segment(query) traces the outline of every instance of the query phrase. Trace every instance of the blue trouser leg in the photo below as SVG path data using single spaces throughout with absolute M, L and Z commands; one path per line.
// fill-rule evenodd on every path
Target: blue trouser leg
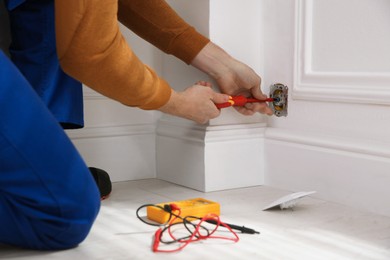
M 99 210 L 100 204 L 100 195 L 95 183 L 87 167 L 73 145 L 56 120 L 22 75 L 4 54 L 0 50 L 0 243 L 36 249 L 61 249 L 74 247 L 86 237 Z
M 12 8 L 9 13 L 12 41 L 10 48 L 11 59 L 35 90 L 52 113 L 65 128 L 78 128 L 83 126 L 83 105 L 82 84 L 64 73 L 60 67 L 56 51 L 54 7 L 54 0 L 28 0 L 24 1 L 16 0 L 9 1 L 9 8 Z

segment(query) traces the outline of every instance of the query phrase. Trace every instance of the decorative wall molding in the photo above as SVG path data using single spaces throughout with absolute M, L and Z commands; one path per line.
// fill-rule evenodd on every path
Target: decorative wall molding
M 266 123 L 251 123 L 247 124 L 225 125 L 199 125 L 175 121 L 176 122 L 160 120 L 157 129 L 157 135 L 176 139 L 180 139 L 189 142 L 201 143 L 203 144 L 207 142 L 219 142 L 235 140 L 240 140 L 258 138 L 263 138 L 266 125 Z
M 390 105 L 390 73 L 377 72 L 348 72 L 334 71 L 330 72 L 318 71 L 313 71 L 312 67 L 313 33 L 313 4 L 316 3 L 312 0 L 296 0 L 296 27 L 294 77 L 294 84 L 292 93 L 292 97 L 296 99 L 326 101 L 348 102 L 355 103 L 377 104 Z
M 390 159 L 390 142 L 382 142 L 380 143 L 376 141 L 364 140 L 357 138 L 349 138 L 337 136 L 325 135 L 321 135 L 313 133 L 304 132 L 295 132 L 291 130 L 286 130 L 274 128 L 267 128 L 265 135 L 266 140 L 279 141 L 279 142 L 287 143 L 310 146 L 320 149 L 331 149 L 340 152 L 346 152 L 358 154 L 365 156 L 370 156 L 381 157 L 386 159 Z
M 264 181 L 264 138 L 265 124 L 260 123 L 250 124 L 227 125 L 211 126 L 202 126 L 166 121 L 160 121 L 157 130 L 157 178 L 198 190 L 206 192 L 227 189 L 247 187 L 251 186 L 262 185 Z
M 88 127 L 84 129 L 72 130 L 66 130 L 67 133 L 89 167 L 90 166 L 97 167 L 106 170 L 110 175 L 111 180 L 114 182 L 152 178 L 156 178 L 156 162 L 155 149 L 156 145 L 155 138 L 155 124 L 147 124 L 143 125 L 122 125 L 94 127 Z
M 386 206 L 390 191 L 387 185 L 390 181 L 389 169 L 390 165 L 390 154 L 389 143 L 376 143 L 366 140 L 341 138 L 333 136 L 321 136 L 314 133 L 300 133 L 287 130 L 268 128 L 266 132 L 265 151 L 266 156 L 265 179 L 265 184 L 271 186 L 292 191 L 317 190 L 316 197 L 327 201 L 331 201 L 379 214 L 390 216 L 390 207 Z
M 76 140 L 76 139 L 99 138 L 111 137 L 122 136 L 147 135 L 155 135 L 155 124 L 145 124 L 143 125 L 120 125 L 110 126 L 90 127 L 86 127 L 82 129 L 66 130 L 66 132 L 70 138 Z

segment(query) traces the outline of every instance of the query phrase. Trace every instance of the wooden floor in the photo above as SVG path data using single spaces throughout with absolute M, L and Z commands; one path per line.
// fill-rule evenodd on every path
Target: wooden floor
M 89 236 L 79 247 L 70 250 L 54 252 L 39 252 L 0 246 L 0 259 L 163 259 L 299 259 L 321 259 L 327 260 L 346 259 L 361 260 L 390 259 L 390 218 L 376 215 L 310 197 L 303 198 L 293 209 L 262 211 L 263 207 L 291 192 L 263 186 L 207 193 L 203 193 L 162 181 L 153 179 L 146 180 L 115 183 L 113 192 L 110 198 L 102 203 L 101 211 Z M 258 235 L 239 234 L 240 239 L 237 243 L 219 240 L 209 240 L 191 244 L 178 253 L 152 253 L 151 243 L 156 227 L 146 226 L 135 217 L 135 210 L 141 205 L 147 203 L 156 203 L 187 199 L 201 197 L 218 202 L 221 206 L 221 219 L 226 222 L 253 228 L 262 233 Z

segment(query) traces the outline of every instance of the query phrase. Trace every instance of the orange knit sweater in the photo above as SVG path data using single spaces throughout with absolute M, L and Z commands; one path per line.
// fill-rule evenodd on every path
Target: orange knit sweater
M 164 0 L 106 0 L 102 1 L 94 0 L 55 0 L 57 49 L 60 63 L 65 72 L 88 86 L 104 95 L 129 106 L 139 107 L 143 109 L 156 109 L 162 106 L 169 100 L 171 89 L 165 81 L 157 76 L 153 70 L 141 62 L 128 46 L 119 29 L 118 19 L 130 29 L 165 52 L 174 55 L 189 64 L 193 59 L 209 41 L 208 39 L 197 32 L 177 15 Z

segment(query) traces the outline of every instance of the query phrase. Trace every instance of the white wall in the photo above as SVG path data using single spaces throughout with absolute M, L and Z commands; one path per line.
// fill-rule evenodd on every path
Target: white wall
M 195 27 L 200 32 L 208 37 L 215 43 L 222 47 L 230 54 L 237 59 L 251 66 L 259 75 L 263 75 L 263 44 L 262 39 L 261 1 L 255 0 L 238 1 L 236 0 L 201 0 L 197 1 L 169 0 L 167 2 L 189 23 Z M 175 90 L 182 90 L 192 85 L 199 80 L 206 80 L 214 83 L 214 89 L 218 92 L 218 88 L 215 82 L 205 74 L 192 67 L 187 65 L 171 56 L 163 55 L 162 75 L 172 86 Z M 242 124 L 253 123 L 265 123 L 265 117 L 258 114 L 250 117 L 243 116 L 232 109 L 223 109 L 221 117 L 211 120 L 210 125 Z M 180 119 L 167 117 L 163 117 L 168 120 L 183 121 Z M 268 91 L 266 86 L 262 87 Z
M 277 0 L 264 0 L 263 12 L 265 31 L 265 69 L 264 78 L 267 83 L 278 81 L 290 86 L 289 114 L 288 118 L 272 118 L 266 133 L 266 184 L 291 190 L 318 190 L 318 197 L 339 202 L 375 212 L 390 215 L 390 207 L 388 201 L 390 190 L 387 185 L 390 181 L 390 53 L 390 35 L 388 31 L 390 24 L 390 0 L 345 0 L 339 1 L 299 0 L 295 1 Z
M 157 132 L 157 177 L 202 191 L 209 191 L 258 185 L 264 184 L 264 134 L 266 117 L 259 114 L 255 116 L 247 117 L 236 112 L 233 108 L 223 109 L 220 117 L 212 120 L 206 125 L 200 126 L 185 120 L 166 116 L 159 122 Z M 193 1 L 171 0 L 168 1 L 177 12 L 200 31 L 235 57 L 251 66 L 257 73 L 262 74 L 263 49 L 261 47 L 261 2 L 257 0 L 238 1 L 234 0 L 209 0 Z M 163 60 L 163 75 L 172 85 L 177 90 L 182 90 L 200 80 L 211 80 L 208 76 L 172 57 L 164 55 Z M 219 89 L 214 83 L 215 90 Z

